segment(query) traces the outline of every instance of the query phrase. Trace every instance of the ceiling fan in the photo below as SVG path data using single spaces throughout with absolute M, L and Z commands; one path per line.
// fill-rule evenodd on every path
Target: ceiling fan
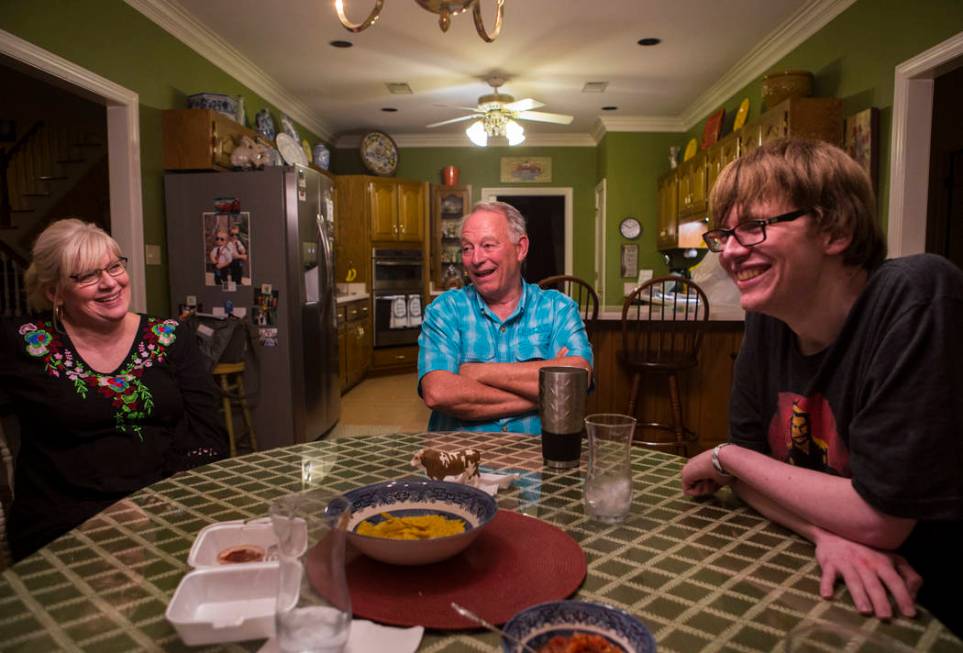
M 504 84 L 505 79 L 501 77 L 491 77 L 486 80 L 493 89 L 493 93 L 481 96 L 476 107 L 455 107 L 473 112 L 470 114 L 426 125 L 430 128 L 467 120 L 477 120 L 465 131 L 471 141 L 480 146 L 486 146 L 489 137 L 498 136 L 506 136 L 510 145 L 515 145 L 525 141 L 524 130 L 515 120 L 525 120 L 569 125 L 574 117 L 562 114 L 532 111 L 545 105 L 529 97 L 517 101 L 510 95 L 498 93 L 498 89 Z

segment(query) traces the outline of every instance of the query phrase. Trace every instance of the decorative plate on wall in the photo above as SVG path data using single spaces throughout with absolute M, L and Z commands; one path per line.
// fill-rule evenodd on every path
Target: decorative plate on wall
M 698 150 L 698 143 L 695 138 L 691 138 L 686 147 L 684 152 L 683 161 L 687 161 L 694 157 Z
M 299 164 L 303 166 L 307 166 L 308 162 L 302 147 L 292 138 L 286 133 L 282 132 L 277 135 L 276 142 L 279 151 L 285 162 L 289 165 Z
M 749 98 L 744 98 L 739 105 L 735 118 L 733 126 L 733 131 L 739 131 L 744 125 L 748 116 L 750 107 L 750 102 Z
M 398 165 L 398 149 L 391 137 L 381 131 L 372 131 L 362 138 L 360 149 L 361 158 L 365 168 L 375 175 L 384 176 L 390 176 L 394 174 Z

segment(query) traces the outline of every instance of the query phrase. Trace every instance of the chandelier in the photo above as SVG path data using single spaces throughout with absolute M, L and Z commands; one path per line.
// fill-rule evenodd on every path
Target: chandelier
M 496 14 L 494 31 L 490 34 L 486 30 L 481 13 L 481 0 L 415 0 L 421 7 L 433 13 L 439 14 L 439 26 L 443 32 L 447 32 L 451 22 L 451 17 L 472 9 L 475 26 L 480 37 L 487 42 L 493 42 L 499 35 L 502 24 L 504 0 L 495 0 L 496 6 Z M 344 8 L 345 0 L 336 0 L 335 7 L 340 21 L 347 30 L 356 33 L 365 30 L 377 21 L 386 0 L 375 0 L 375 5 L 366 19 L 360 23 L 351 23 L 346 16 Z
M 515 113 L 501 108 L 494 108 L 485 113 L 483 117 L 475 122 L 466 130 L 466 134 L 474 145 L 486 147 L 490 137 L 503 136 L 507 138 L 509 146 L 517 145 L 525 141 L 524 129 L 515 119 Z

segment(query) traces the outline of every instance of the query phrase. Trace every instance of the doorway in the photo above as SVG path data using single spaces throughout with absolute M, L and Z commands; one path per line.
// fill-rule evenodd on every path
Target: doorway
M 944 256 L 963 269 L 963 122 L 959 121 L 960 110 L 963 106 L 963 66 L 935 78 L 933 96 L 933 114 L 926 230 L 926 251 Z
M 543 278 L 557 274 L 573 274 L 572 253 L 572 188 L 519 188 L 508 187 L 504 188 L 481 188 L 481 201 L 501 201 L 514 205 L 527 220 L 530 243 L 530 249 L 523 276 L 530 283 L 536 283 Z
M 31 74 L 53 85 L 102 105 L 106 112 L 110 222 L 112 235 L 118 242 L 128 259 L 128 273 L 131 279 L 131 309 L 138 312 L 146 312 L 146 287 L 141 180 L 139 117 L 139 99 L 137 94 L 113 82 L 12 34 L 0 29 L 0 56 L 7 57 L 14 65 L 30 70 Z

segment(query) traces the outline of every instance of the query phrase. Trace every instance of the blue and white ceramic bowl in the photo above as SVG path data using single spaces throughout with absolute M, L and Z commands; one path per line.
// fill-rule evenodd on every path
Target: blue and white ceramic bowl
M 273 118 L 266 107 L 256 113 L 255 117 L 256 131 L 272 144 L 276 137 L 276 130 Z
M 601 604 L 576 601 L 558 601 L 538 604 L 516 614 L 503 627 L 504 632 L 520 642 L 538 650 L 555 636 L 570 636 L 576 633 L 599 634 L 628 653 L 655 653 L 656 645 L 651 633 L 639 620 L 625 611 Z M 503 639 L 503 650 L 507 653 L 515 653 L 518 647 L 513 643 Z
M 195 108 L 210 109 L 218 112 L 236 121 L 238 107 L 237 98 L 225 94 L 211 93 L 199 93 L 188 96 L 187 100 L 188 108 Z
M 422 479 L 404 479 L 368 485 L 348 492 L 344 495 L 351 505 L 352 514 L 348 521 L 348 540 L 365 555 L 383 562 L 400 565 L 418 565 L 434 563 L 451 557 L 465 550 L 481 533 L 497 512 L 497 506 L 493 497 L 478 489 L 462 484 Z M 380 515 L 386 511 L 397 517 L 435 514 L 462 520 L 465 524 L 465 531 L 456 535 L 420 540 L 401 540 L 359 535 L 355 531 L 362 521 L 369 520 L 375 523 L 381 521 Z M 329 515 L 335 516 L 337 509 L 333 504 L 328 506 Z

